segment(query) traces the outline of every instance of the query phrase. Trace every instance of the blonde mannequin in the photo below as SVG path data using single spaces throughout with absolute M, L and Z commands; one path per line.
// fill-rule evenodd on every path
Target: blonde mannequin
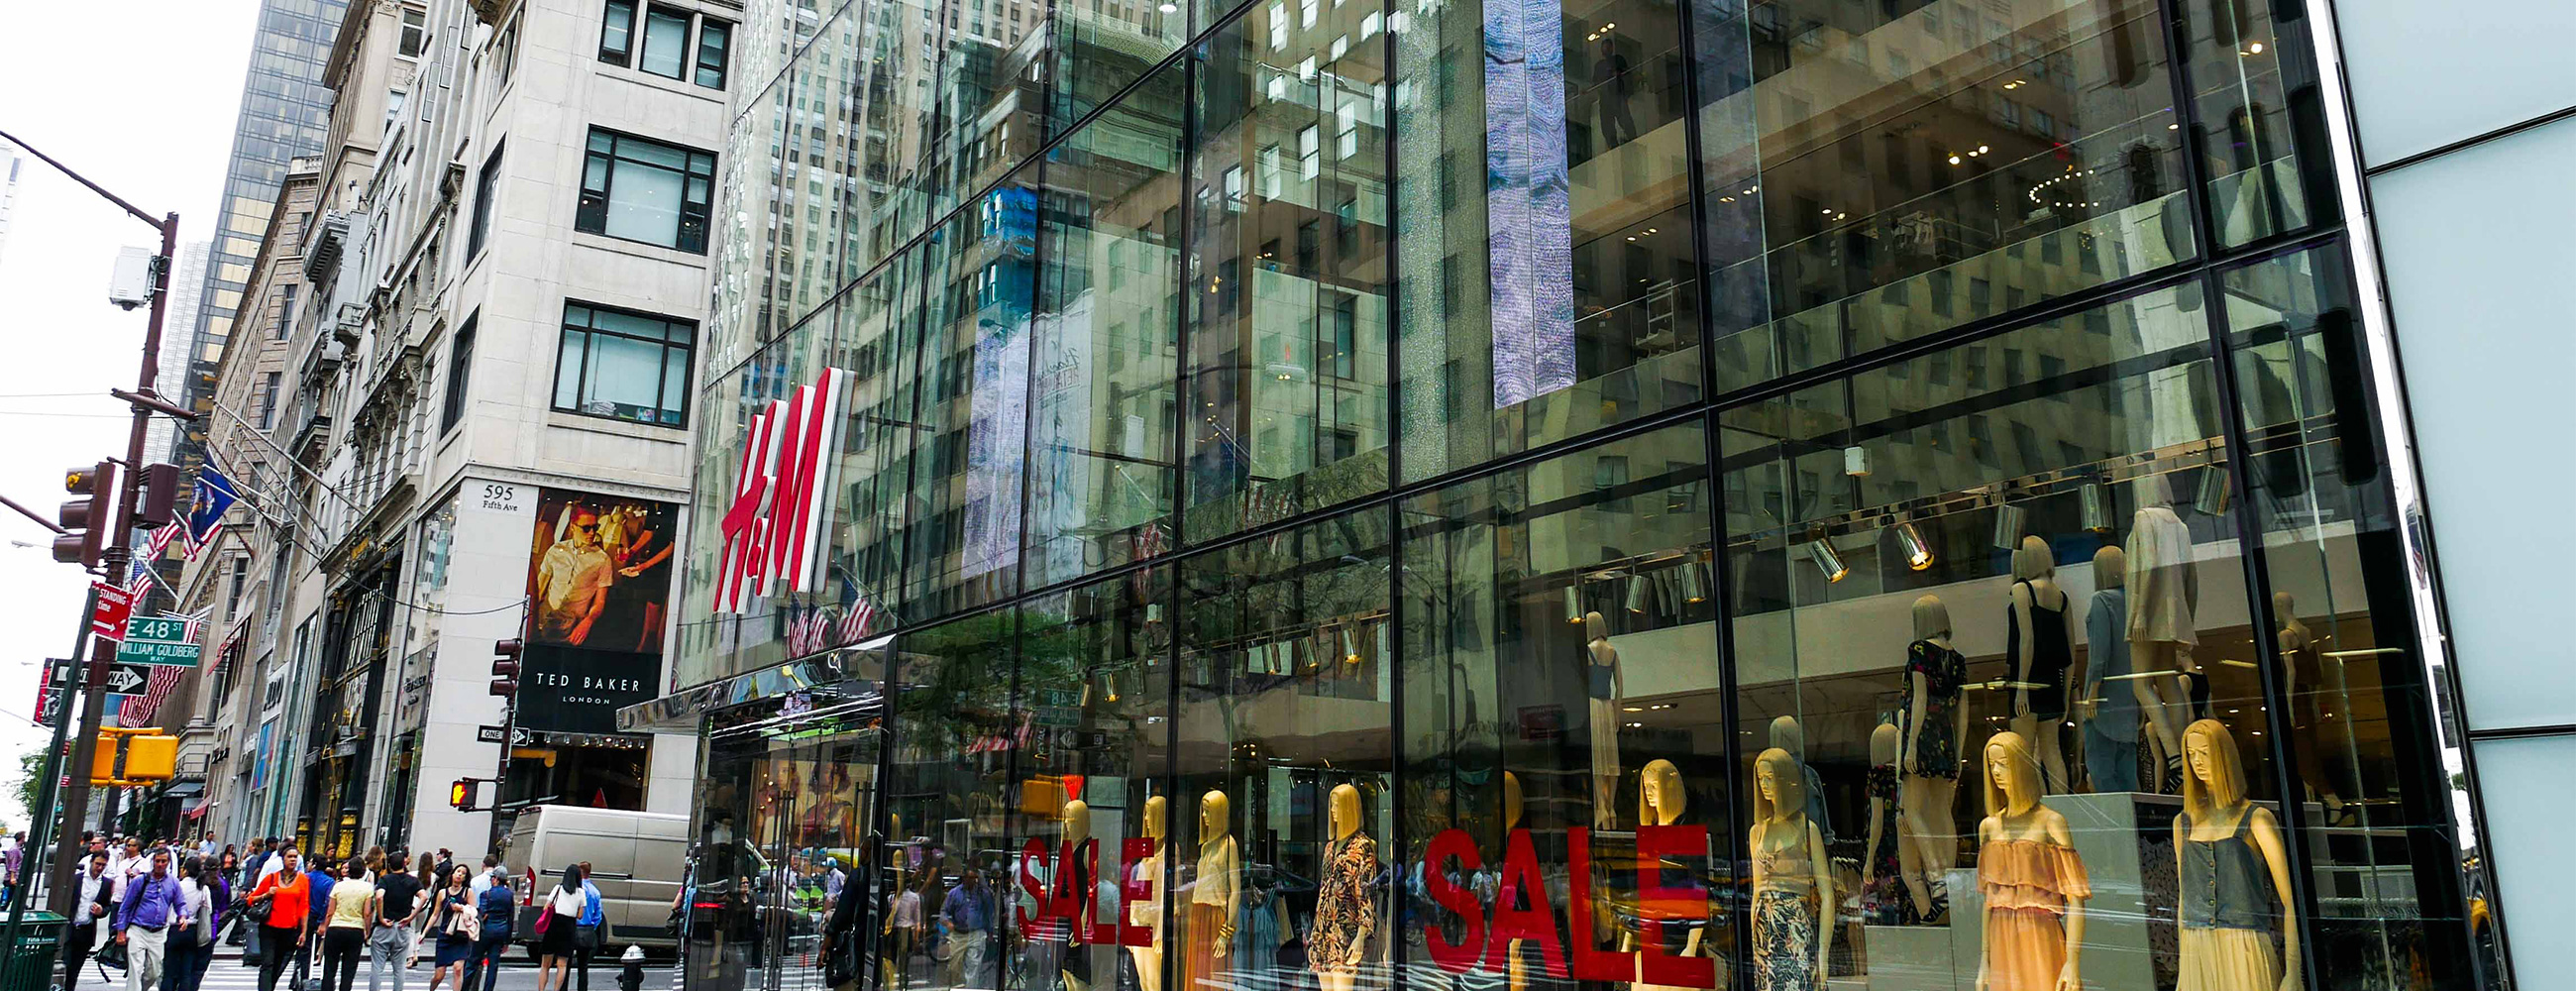
M 2191 655 L 2197 643 L 2196 616 L 2197 583 L 2189 531 L 2172 509 L 2170 489 L 2163 475 L 2140 477 L 2135 484 L 2138 503 L 2127 548 L 2128 637 L 2132 674 L 2156 674 L 2132 681 L 2164 760 L 2165 778 L 2158 790 L 2176 791 L 2182 778 L 2181 723 L 2190 713 L 2189 695 L 2179 681 L 2165 674 L 2201 672 Z
M 2073 622 L 2070 598 L 2055 581 L 2053 557 L 2046 541 L 2036 536 L 2025 536 L 2012 558 L 2013 583 L 2009 591 L 2012 656 L 2012 730 L 2036 744 L 2048 793 L 2065 793 L 2069 779 L 2060 743 L 2062 726 L 2067 713 L 2067 684 L 2072 660 Z
M 1926 594 L 1912 604 L 1915 643 L 1909 647 L 1904 728 L 1900 741 L 1900 786 L 1898 805 L 1903 824 L 1899 862 L 1907 864 L 1907 886 L 1920 918 L 1932 922 L 1945 921 L 1947 875 L 1956 863 L 1958 847 L 1954 814 L 1962 757 L 1960 749 L 1967 738 L 1967 710 L 1961 693 L 1966 676 L 1965 659 L 1953 647 L 1951 615 L 1939 598 Z
M 1753 913 L 1756 991 L 1816 991 L 1824 986 L 1833 933 L 1830 914 L 1836 901 L 1824 834 L 1806 815 L 1806 788 L 1800 762 L 1786 750 L 1774 747 L 1758 755 L 1755 774 L 1754 823 L 1751 830 Z
M 1984 749 L 1981 778 L 1988 816 L 1979 825 L 1979 881 L 1987 905 L 1976 991 L 2079 991 L 2085 901 L 2090 895 L 2088 876 L 2073 849 L 2066 818 L 2042 804 L 2039 765 L 2026 738 L 2007 731 L 1991 738 Z
M 1162 907 L 1164 900 L 1164 876 L 1167 800 L 1157 794 L 1145 800 L 1141 814 L 1140 833 L 1153 842 L 1153 852 L 1134 866 L 1133 870 L 1150 885 L 1152 895 L 1146 900 L 1125 905 L 1126 922 L 1132 926 L 1145 928 L 1150 934 L 1149 945 L 1126 947 L 1135 968 L 1139 991 L 1161 991 L 1163 951 Z
M 1187 939 L 1186 971 L 1179 976 L 1180 988 L 1196 987 L 1196 980 L 1211 979 L 1226 970 L 1239 909 L 1241 860 L 1238 842 L 1230 833 L 1230 798 L 1220 790 L 1211 790 L 1202 795 L 1199 822 L 1200 851 L 1192 887 L 1184 933 Z
M 1647 763 L 1640 771 L 1637 818 L 1640 825 L 1674 825 L 1680 822 L 1688 810 L 1688 792 L 1678 768 L 1670 760 L 1658 759 Z M 1661 929 L 1665 943 L 1664 951 L 1670 956 L 1689 957 L 1702 956 L 1705 925 L 1675 920 L 1664 920 Z M 1638 932 L 1630 930 L 1621 936 L 1621 950 L 1632 951 L 1639 948 Z M 1640 979 L 1633 987 L 1639 991 L 1662 991 L 1673 986 L 1648 983 Z M 1642 956 L 1639 963 L 1641 979 L 1643 964 Z
M 1077 894 L 1073 916 L 1062 920 L 1064 948 L 1058 972 L 1066 991 L 1087 991 L 1093 984 L 1089 938 L 1098 904 L 1094 896 L 1097 886 L 1097 851 L 1092 846 L 1092 818 L 1087 802 L 1078 799 L 1067 802 L 1059 813 L 1062 840 L 1061 855 L 1056 867 L 1058 882 Z
M 1363 819 L 1359 789 L 1348 783 L 1337 785 L 1330 794 L 1330 825 L 1332 838 L 1325 849 L 1317 896 L 1316 913 L 1307 939 L 1311 968 L 1316 972 L 1323 991 L 1351 991 L 1360 969 L 1366 963 L 1377 922 L 1377 907 L 1372 886 L 1380 870 L 1373 840 L 1362 832 Z
M 2186 773 L 2183 785 L 2183 811 L 2173 820 L 2181 903 L 2177 912 L 2180 965 L 2176 991 L 2297 991 L 2301 954 L 2288 862 L 2278 823 L 2270 810 L 2255 806 L 2245 794 L 2243 765 L 2231 732 L 2220 721 L 2205 719 L 2190 724 L 2182 734 Z M 2276 937 L 2283 947 L 2277 956 L 2272 946 Z
M 1619 710 L 1625 693 L 1616 650 L 1609 641 L 1606 623 L 1599 612 L 1587 612 L 1584 619 L 1587 641 L 1585 649 L 1595 828 L 1615 827 L 1615 791 L 1622 773 L 1618 743 Z

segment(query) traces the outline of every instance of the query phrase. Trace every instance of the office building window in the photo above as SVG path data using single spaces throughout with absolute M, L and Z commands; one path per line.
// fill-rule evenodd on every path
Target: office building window
M 274 330 L 274 339 L 283 340 L 289 336 L 299 295 L 300 283 L 289 283 L 283 287 L 283 293 L 277 321 Z
M 401 15 L 401 28 L 399 38 L 399 54 L 406 58 L 418 58 L 426 48 L 428 36 L 425 10 L 414 8 L 403 8 Z
M 714 154 L 595 129 L 590 136 L 576 227 L 582 231 L 704 253 L 714 166 Z
M 600 60 L 623 66 L 628 64 L 631 56 L 635 11 L 634 0 L 608 0 L 607 4 L 599 51 Z
M 563 411 L 665 426 L 684 426 L 695 325 L 685 321 L 573 303 L 565 309 L 553 407 Z
M 700 86 L 722 90 L 725 84 L 729 54 L 730 24 L 707 19 L 702 25 L 699 35 L 695 81 Z
M 497 145 L 480 170 L 477 181 L 472 223 L 469 229 L 468 260 L 478 256 L 487 236 L 492 212 L 492 201 L 496 188 L 502 149 Z
M 233 559 L 224 614 L 228 622 L 239 617 L 249 568 L 249 559 L 237 557 Z
M 476 322 L 470 315 L 453 339 L 449 364 L 449 374 L 443 405 L 440 430 L 442 434 L 454 428 L 464 412 L 469 382 Z
M 281 373 L 273 371 L 266 373 L 255 385 L 250 404 L 256 413 L 256 421 L 261 430 L 271 429 L 275 424 L 275 409 L 277 405 L 277 390 Z
M 641 55 L 638 67 L 647 72 L 673 79 L 681 79 L 687 58 L 690 19 L 686 12 L 655 6 L 647 9 Z

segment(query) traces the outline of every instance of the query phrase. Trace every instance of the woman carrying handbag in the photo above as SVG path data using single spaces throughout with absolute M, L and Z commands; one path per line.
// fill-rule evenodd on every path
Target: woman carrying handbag
M 588 901 L 584 888 L 584 875 L 578 863 L 564 867 L 560 883 L 549 892 L 541 904 L 535 925 L 539 943 L 540 966 L 536 991 L 563 991 L 566 979 L 571 976 L 569 967 L 578 949 L 580 921 L 587 908 Z
M 265 954 L 259 971 L 259 991 L 275 991 L 278 978 L 282 971 L 301 955 L 309 930 L 312 885 L 299 867 L 297 851 L 290 845 L 280 855 L 281 869 L 260 880 L 247 900 L 246 920 L 259 926 L 261 945 Z
M 458 991 L 466 991 L 468 964 L 473 955 L 481 926 L 469 885 L 470 873 L 465 866 L 458 866 L 451 871 L 448 882 L 437 891 L 429 930 L 435 940 L 436 953 L 429 991 L 438 991 L 441 981 L 453 973 Z

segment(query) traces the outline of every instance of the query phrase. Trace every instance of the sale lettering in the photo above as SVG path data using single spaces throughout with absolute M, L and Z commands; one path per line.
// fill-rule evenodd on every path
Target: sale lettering
M 1093 880 L 1099 877 L 1099 839 L 1087 839 L 1077 845 L 1065 842 L 1052 851 L 1043 840 L 1032 838 L 1026 843 L 1021 860 L 1019 882 L 1028 896 L 1016 912 L 1022 931 L 1041 941 L 1063 941 L 1076 944 L 1153 947 L 1154 927 L 1135 923 L 1129 913 L 1113 911 L 1106 919 L 1099 913 Z M 1149 837 L 1131 837 L 1120 843 L 1117 871 L 1119 904 L 1145 904 L 1153 899 L 1154 878 L 1134 868 L 1154 855 L 1157 840 Z
M 1604 950 L 1595 945 L 1588 923 L 1578 923 L 1570 945 L 1559 930 L 1558 917 L 1587 921 L 1594 917 L 1590 830 L 1578 827 L 1567 830 L 1569 891 L 1563 914 L 1550 901 L 1528 829 L 1514 829 L 1509 834 L 1489 919 L 1476 894 L 1451 878 L 1480 872 L 1484 866 L 1475 842 L 1464 830 L 1452 828 L 1435 835 L 1425 848 L 1422 873 L 1429 898 L 1463 920 L 1464 938 L 1452 942 L 1436 918 L 1426 921 L 1427 949 L 1437 967 L 1464 974 L 1480 966 L 1493 973 L 1506 971 L 1514 942 L 1535 950 L 1548 975 L 1585 981 L 1613 981 L 1712 989 L 1717 986 L 1714 961 L 1706 956 L 1682 956 L 1666 951 L 1665 924 L 1705 923 L 1709 916 L 1708 892 L 1698 884 L 1671 886 L 1664 883 L 1663 858 L 1704 858 L 1709 840 L 1705 826 L 1642 825 L 1636 831 L 1638 950 Z

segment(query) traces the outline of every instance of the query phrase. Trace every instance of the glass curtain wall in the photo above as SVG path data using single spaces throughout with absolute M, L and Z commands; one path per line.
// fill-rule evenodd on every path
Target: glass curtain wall
M 2389 458 L 2358 323 L 2300 11 L 2224 0 L 1771 0 L 1683 5 L 1662 0 L 857 0 L 832 10 L 746 17 L 786 54 L 744 95 L 724 180 L 718 302 L 696 405 L 702 456 L 676 687 L 771 670 L 867 643 L 887 706 L 857 840 L 756 832 L 745 784 L 793 776 L 741 755 L 699 816 L 748 844 L 718 873 L 845 876 L 866 902 L 759 881 L 693 935 L 692 987 L 833 964 L 834 913 L 865 919 L 879 985 L 1076 991 L 1634 988 L 2452 988 L 2493 983 L 2469 939 L 2475 894 L 2393 513 Z M 793 808 L 832 804 L 804 772 Z

